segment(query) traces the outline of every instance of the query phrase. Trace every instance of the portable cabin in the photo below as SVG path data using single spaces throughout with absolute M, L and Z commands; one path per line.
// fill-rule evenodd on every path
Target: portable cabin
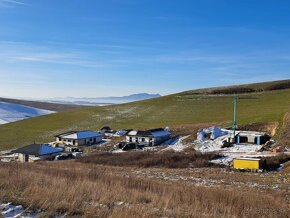
M 261 159 L 259 158 L 237 158 L 233 159 L 233 167 L 234 169 L 245 170 L 262 170 L 263 168 L 263 164 Z

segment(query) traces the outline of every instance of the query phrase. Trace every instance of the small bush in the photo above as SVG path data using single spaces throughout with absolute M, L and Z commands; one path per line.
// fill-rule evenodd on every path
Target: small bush
M 286 162 L 289 161 L 290 161 L 290 155 L 282 154 L 280 155 L 271 157 L 267 158 L 266 157 L 265 168 L 267 170 L 275 170 L 279 168 L 281 164 Z
M 221 89 L 217 89 L 210 92 L 210 94 L 235 94 L 250 93 L 258 91 L 256 90 L 251 88 L 241 87 L 231 87 L 229 88 Z
M 287 82 L 282 82 L 278 84 L 273 85 L 266 88 L 265 91 L 271 91 L 278 90 L 289 89 L 290 87 L 290 81 L 285 81 Z

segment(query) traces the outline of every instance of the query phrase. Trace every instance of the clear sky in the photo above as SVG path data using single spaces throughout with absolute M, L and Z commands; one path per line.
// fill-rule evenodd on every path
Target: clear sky
M 0 0 L 0 96 L 40 98 L 73 96 L 78 97 L 118 96 L 142 92 L 166 94 L 197 88 L 284 79 L 290 78 L 290 1 L 262 0 L 72 0 Z

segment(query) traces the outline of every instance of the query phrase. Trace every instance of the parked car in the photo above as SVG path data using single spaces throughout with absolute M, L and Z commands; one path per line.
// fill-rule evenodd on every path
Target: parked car
M 146 146 L 145 145 L 134 143 L 128 143 L 121 149 L 124 151 L 126 151 L 134 149 L 142 149 Z

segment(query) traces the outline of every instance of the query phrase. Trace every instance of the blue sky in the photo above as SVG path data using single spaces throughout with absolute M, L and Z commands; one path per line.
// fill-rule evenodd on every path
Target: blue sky
M 0 0 L 0 96 L 36 98 L 61 97 L 69 96 L 80 97 L 118 96 L 142 92 L 166 94 L 197 88 L 284 79 L 290 78 L 290 1 L 246 0 L 174 0 L 170 1 L 166 0 Z

